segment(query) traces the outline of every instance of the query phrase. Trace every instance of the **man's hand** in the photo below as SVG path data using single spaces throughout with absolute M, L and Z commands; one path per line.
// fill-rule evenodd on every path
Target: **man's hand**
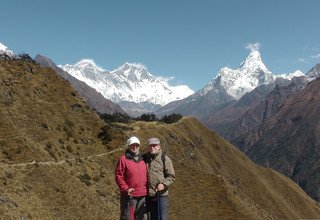
M 156 190 L 156 191 L 160 191 L 164 190 L 165 186 L 164 188 L 164 185 L 161 183 L 157 185 Z
M 130 196 L 132 196 L 134 191 L 134 189 L 132 188 L 128 188 L 127 190 L 127 194 Z

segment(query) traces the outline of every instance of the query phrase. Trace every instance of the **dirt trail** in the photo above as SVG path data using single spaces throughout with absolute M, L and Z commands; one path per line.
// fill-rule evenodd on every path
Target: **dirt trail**
M 80 157 L 75 157 L 62 160 L 56 161 L 35 161 L 22 163 L 6 164 L 0 164 L 0 167 L 23 167 L 25 166 L 37 164 L 38 165 L 60 165 L 68 161 L 73 161 L 77 159 L 89 159 L 97 157 L 100 157 L 111 154 L 115 152 L 123 150 L 124 149 L 120 147 L 110 151 L 99 154 L 92 155 Z

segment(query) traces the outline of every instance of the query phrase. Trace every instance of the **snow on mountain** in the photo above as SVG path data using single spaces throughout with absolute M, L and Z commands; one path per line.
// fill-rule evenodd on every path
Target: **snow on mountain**
M 310 78 L 314 79 L 320 76 L 320 63 L 319 63 L 315 65 L 312 69 L 308 71 L 306 75 Z
M 62 69 L 79 80 L 84 81 L 92 81 L 91 84 L 102 79 L 100 72 L 101 73 L 106 71 L 100 67 L 97 66 L 93 60 L 89 59 L 84 59 L 78 62 L 74 65 L 67 64 L 63 66 L 59 65 L 60 68 L 64 68 Z
M 302 71 L 298 70 L 295 71 L 295 72 L 288 74 L 282 74 L 274 75 L 274 79 L 277 78 L 283 78 L 288 80 L 292 80 L 294 77 L 298 77 L 305 76 L 305 75 Z
M 298 70 L 293 73 L 289 74 L 273 75 L 267 68 L 263 62 L 260 55 L 259 51 L 251 51 L 249 55 L 240 65 L 239 69 L 233 69 L 226 67 L 222 68 L 218 73 L 215 78 L 211 81 L 202 89 L 198 92 L 201 96 L 205 94 L 214 88 L 220 87 L 225 89 L 228 94 L 237 100 L 247 93 L 251 91 L 257 87 L 264 84 L 268 84 L 274 82 L 278 78 L 282 78 L 290 80 L 294 77 L 303 76 L 305 75 L 302 72 Z
M 262 61 L 259 51 L 252 51 L 246 59 L 245 61 L 240 64 L 240 68 L 234 70 L 226 67 L 222 68 L 219 72 L 214 80 L 219 82 L 219 83 L 226 91 L 229 95 L 238 100 L 245 94 L 251 91 L 258 86 L 262 84 L 267 84 L 272 82 L 273 78 L 271 73 L 266 67 Z
M 0 55 L 5 54 L 11 57 L 12 56 L 14 56 L 14 53 L 10 50 L 4 45 L 1 43 L 0 44 Z
M 164 105 L 172 101 L 179 100 L 184 98 L 194 93 L 188 86 L 180 85 L 182 86 L 170 86 L 167 82 L 156 77 L 149 73 L 144 65 L 133 63 L 126 63 L 118 68 L 110 72 L 99 67 L 92 60 L 84 59 L 74 65 L 59 65 L 59 67 L 78 79 L 85 82 L 85 83 L 94 88 L 106 98 L 115 102 L 126 101 L 130 101 L 138 103 L 143 102 L 150 102 L 156 104 Z

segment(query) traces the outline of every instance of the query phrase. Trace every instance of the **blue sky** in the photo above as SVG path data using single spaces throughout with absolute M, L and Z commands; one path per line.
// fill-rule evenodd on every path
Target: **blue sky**
M 222 67 L 237 68 L 250 52 L 246 46 L 251 43 L 258 43 L 263 60 L 268 69 L 275 74 L 282 73 L 289 73 L 299 69 L 306 72 L 316 64 L 320 62 L 320 0 L 218 0 L 114 0 L 57 0 L 53 1 L 41 0 L 0 0 L 0 41 L 15 53 L 26 52 L 33 57 L 37 54 L 42 54 L 50 58 L 57 64 L 73 64 L 84 58 L 93 59 L 98 65 L 107 70 L 112 70 L 127 62 L 140 63 L 146 66 L 153 75 L 171 78 L 170 85 L 184 84 L 196 91 L 202 88 L 211 80 Z

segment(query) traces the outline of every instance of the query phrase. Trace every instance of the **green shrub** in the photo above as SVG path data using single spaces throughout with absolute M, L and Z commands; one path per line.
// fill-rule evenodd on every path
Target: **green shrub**
M 103 144 L 107 144 L 112 140 L 112 136 L 110 132 L 110 126 L 107 125 L 102 127 L 100 132 L 97 137 L 101 140 Z
M 154 121 L 158 121 L 158 120 L 155 114 L 143 114 L 139 117 L 135 119 L 137 120 L 149 122 Z
M 100 118 L 101 118 L 107 123 L 117 122 L 124 123 L 128 123 L 133 120 L 132 119 L 132 118 L 126 114 L 119 113 L 109 114 L 105 113 L 103 114 L 99 114 Z
M 178 122 L 182 117 L 182 115 L 174 113 L 170 115 L 166 115 L 161 118 L 160 121 L 168 124 L 172 124 Z

